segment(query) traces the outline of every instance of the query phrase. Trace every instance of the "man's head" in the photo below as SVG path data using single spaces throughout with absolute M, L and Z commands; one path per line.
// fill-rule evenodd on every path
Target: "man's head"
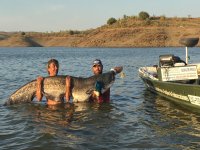
M 48 73 L 50 76 L 54 76 L 58 74 L 59 66 L 59 62 L 55 59 L 50 59 L 47 64 L 47 69 Z
M 103 70 L 103 65 L 100 59 L 95 59 L 93 62 L 92 66 L 92 70 L 94 74 L 95 75 L 102 74 Z

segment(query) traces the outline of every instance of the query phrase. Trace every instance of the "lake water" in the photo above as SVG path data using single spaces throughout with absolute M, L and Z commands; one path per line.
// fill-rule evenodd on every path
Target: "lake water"
M 196 149 L 200 148 L 200 115 L 176 105 L 164 98 L 147 91 L 142 81 L 138 76 L 138 68 L 144 66 L 158 64 L 159 55 L 172 53 L 179 56 L 184 59 L 185 55 L 185 48 L 0 48 L 0 149 L 19 149 L 41 149 L 45 150 L 56 149 L 72 149 L 76 150 L 91 149 L 184 149 Z M 41 103 L 36 103 L 15 105 L 7 107 L 2 106 L 11 93 L 26 83 L 34 79 L 38 76 L 47 76 L 45 67 L 46 63 L 50 58 L 55 58 L 59 60 L 60 64 L 59 74 L 68 74 L 74 76 L 81 76 L 86 77 L 92 75 L 91 68 L 92 59 L 100 58 L 104 65 L 104 72 L 115 66 L 123 65 L 124 69 L 125 77 L 116 76 L 116 80 L 111 89 L 111 102 L 103 104 L 87 103 L 68 104 L 57 107 L 49 107 Z M 198 62 L 200 59 L 200 48 L 189 48 L 190 62 Z

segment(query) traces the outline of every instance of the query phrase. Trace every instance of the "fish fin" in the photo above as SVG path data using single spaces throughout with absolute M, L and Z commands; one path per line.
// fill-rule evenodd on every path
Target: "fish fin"
M 7 106 L 12 104 L 10 99 L 7 99 L 3 105 L 3 106 Z

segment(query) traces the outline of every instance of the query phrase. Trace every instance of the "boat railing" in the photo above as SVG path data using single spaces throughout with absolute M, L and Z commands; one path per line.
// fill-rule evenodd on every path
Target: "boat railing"
M 158 67 L 158 79 L 161 81 L 171 81 L 186 80 L 184 81 L 189 80 L 198 79 L 197 66 L 195 65 L 188 65 L 184 66 L 170 67 Z
M 139 68 L 139 70 L 140 75 L 142 75 L 144 77 L 149 78 L 153 80 L 158 80 L 157 75 L 157 73 L 153 71 L 149 71 L 149 69 L 150 67 L 143 67 Z M 152 67 L 152 68 L 156 68 L 154 67 Z

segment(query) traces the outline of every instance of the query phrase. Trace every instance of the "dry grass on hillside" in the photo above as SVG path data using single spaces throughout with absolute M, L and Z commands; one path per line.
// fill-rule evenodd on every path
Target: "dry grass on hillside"
M 177 46 L 181 46 L 179 43 L 179 39 L 185 37 L 200 37 L 200 18 L 168 18 L 162 17 L 145 20 L 141 20 L 137 18 L 133 17 L 127 17 L 123 19 L 120 19 L 115 23 L 111 25 L 104 25 L 98 28 L 90 30 L 82 31 L 66 31 L 46 33 L 34 32 L 18 32 L 12 33 L 0 32 L 0 47 L 14 47 L 18 46 L 23 47 L 30 46 L 28 47 L 41 46 L 49 47 L 52 46 L 78 47 L 160 47 Z

